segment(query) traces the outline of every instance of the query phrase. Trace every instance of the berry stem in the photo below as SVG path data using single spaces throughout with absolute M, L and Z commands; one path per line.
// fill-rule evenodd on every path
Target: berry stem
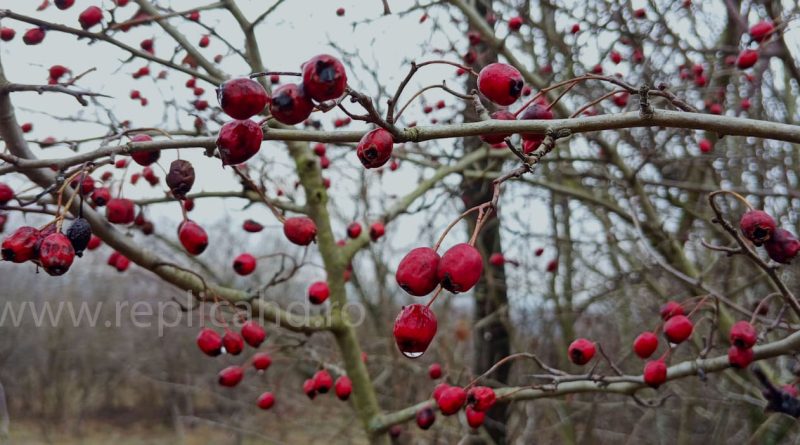
M 732 196 L 744 204 L 748 210 L 748 211 L 752 211 L 754 209 L 752 205 L 743 196 L 736 192 L 728 190 L 719 190 L 709 194 L 709 199 L 712 200 L 718 195 L 723 194 L 731 195 Z
M 431 308 L 430 307 L 434 302 L 442 291 L 443 287 L 440 285 L 438 285 L 433 296 L 432 297 L 426 305 L 427 308 Z

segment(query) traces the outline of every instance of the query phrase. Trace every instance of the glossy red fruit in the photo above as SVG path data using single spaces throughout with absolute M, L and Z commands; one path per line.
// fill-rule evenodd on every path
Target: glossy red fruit
M 654 361 L 648 361 L 645 365 L 643 375 L 644 373 L 644 382 L 649 386 L 656 388 L 666 382 L 667 376 L 667 368 L 665 363 L 661 360 L 656 360 Z
M 774 30 L 774 26 L 771 22 L 767 21 L 761 21 L 753 25 L 749 30 L 749 34 L 752 40 L 757 42 L 761 42 L 767 38 L 772 34 Z
M 442 375 L 442 369 L 440 364 L 438 363 L 434 363 L 428 366 L 428 374 L 430 378 L 434 380 L 439 379 Z
M 223 386 L 228 387 L 233 387 L 240 383 L 244 375 L 244 371 L 241 367 L 237 366 L 229 366 L 221 371 L 218 375 L 218 383 Z
M 243 229 L 247 232 L 253 233 L 257 233 L 262 231 L 264 227 L 263 225 L 251 219 L 249 219 L 244 221 L 243 225 Z
M 52 233 L 44 238 L 38 248 L 38 258 L 43 269 L 51 276 L 58 276 L 62 275 L 68 271 L 74 260 L 75 256 L 75 252 L 71 242 L 67 236 L 61 233 Z
M 385 232 L 385 227 L 383 223 L 379 222 L 374 222 L 370 227 L 369 235 L 372 242 L 374 242 L 384 236 Z
M 739 348 L 734 345 L 729 348 L 728 353 L 728 359 L 731 366 L 735 368 L 743 369 L 747 367 L 752 362 L 754 358 L 754 354 L 752 348 Z
M 494 391 L 492 388 L 484 386 L 475 386 L 468 391 L 467 398 L 467 403 L 475 410 L 481 412 L 485 412 L 492 408 L 496 401 L 496 396 Z
M 349 377 L 343 375 L 338 378 L 335 383 L 335 388 L 334 386 L 336 396 L 341 400 L 344 401 L 348 400 L 351 394 L 352 390 L 352 383 Z
M 233 355 L 239 355 L 243 351 L 244 347 L 244 341 L 242 337 L 237 333 L 229 330 L 225 332 L 225 333 L 222 339 L 223 343 L 226 353 Z
M 15 263 L 22 263 L 34 258 L 36 254 L 36 245 L 40 232 L 35 227 L 24 226 L 19 228 L 3 240 L 2 245 L 2 258 L 6 261 L 11 261 Z
M 326 146 L 322 143 L 316 143 L 313 148 L 315 155 L 319 156 L 320 157 L 324 157 L 326 154 Z
M 255 369 L 262 371 L 266 370 L 271 366 L 272 360 L 269 354 L 265 352 L 260 352 L 253 355 L 252 359 L 252 363 Z
M 662 320 L 667 320 L 674 316 L 679 315 L 683 315 L 684 313 L 683 307 L 677 302 L 673 301 L 669 301 L 661 306 L 659 311 L 661 316 Z
M 432 397 L 438 404 L 438 400 L 441 395 L 444 391 L 450 387 L 450 385 L 445 382 L 443 382 L 436 385 L 433 392 L 432 393 Z
M 264 392 L 258 397 L 257 401 L 257 405 L 260 409 L 265 410 L 269 410 L 274 405 L 275 401 L 274 395 L 270 392 Z
M 622 56 L 618 51 L 612 50 L 609 55 L 611 61 L 615 64 L 619 64 L 622 60 Z
M 359 159 L 365 168 L 375 168 L 383 166 L 391 157 L 393 149 L 393 137 L 388 131 L 382 128 L 378 128 L 370 131 L 363 136 L 357 146 L 356 152 Z
M 106 205 L 106 216 L 109 222 L 116 224 L 129 224 L 133 222 L 135 218 L 135 207 L 133 201 L 123 198 L 111 198 Z
M 430 408 L 424 408 L 419 410 L 416 414 L 416 422 L 419 428 L 426 430 L 432 426 L 435 421 L 435 412 Z
M 217 95 L 220 106 L 226 114 L 235 119 L 240 120 L 246 120 L 255 115 L 261 113 L 270 102 L 270 98 L 266 91 L 260 83 L 248 78 L 237 78 L 225 82 L 216 89 Z
M 70 69 L 62 65 L 53 65 L 48 69 L 50 79 L 57 80 L 61 79 L 65 75 L 70 72 Z
M 742 320 L 735 323 L 732 327 L 729 334 L 729 339 L 731 343 L 738 348 L 744 349 L 745 348 L 752 348 L 755 344 L 757 340 L 757 334 L 755 328 L 747 321 Z
M 255 270 L 256 266 L 256 258 L 252 255 L 248 253 L 243 253 L 236 257 L 233 263 L 233 267 L 236 273 L 240 275 L 245 276 L 251 274 Z
M 649 358 L 656 350 L 658 346 L 658 337 L 653 333 L 648 331 L 642 333 L 638 336 L 636 338 L 633 345 L 633 350 L 637 356 L 643 359 Z
M 517 31 L 522 27 L 523 23 L 523 18 L 519 16 L 515 16 L 510 19 L 508 23 L 509 28 L 511 32 Z
M 15 195 L 13 189 L 5 183 L 0 183 L 0 205 L 5 205 L 14 198 Z
M 294 125 L 304 121 L 310 116 L 314 106 L 309 96 L 307 96 L 302 87 L 296 84 L 287 84 L 279 87 L 274 90 L 271 100 L 270 111 L 273 117 L 281 123 L 289 125 Z
M 484 142 L 490 144 L 498 144 L 503 142 L 506 138 L 511 136 L 511 134 L 489 134 L 485 135 L 481 135 L 479 138 Z M 490 118 L 497 120 L 517 120 L 513 113 L 505 110 L 500 110 L 492 113 Z
M 699 148 L 702 153 L 708 153 L 712 151 L 713 147 L 713 145 L 711 141 L 707 139 L 702 139 L 699 143 Z
M 483 269 L 483 261 L 480 254 L 476 248 L 465 243 L 461 243 L 452 247 L 442 256 L 437 269 L 437 277 L 443 287 L 451 292 L 456 293 L 469 291 L 480 279 Z
M 313 220 L 307 217 L 293 217 L 285 219 L 283 227 L 284 233 L 289 241 L 297 245 L 305 246 L 310 244 L 316 238 L 317 229 Z
M 526 108 L 524 112 L 519 116 L 519 120 L 552 120 L 554 116 L 552 112 L 547 107 L 537 103 L 535 103 Z M 529 133 L 522 133 L 521 136 L 523 140 L 528 141 L 538 146 L 544 140 L 545 136 L 544 134 Z
M 219 150 L 220 156 L 224 165 L 234 165 L 242 163 L 248 160 L 257 153 L 260 149 L 263 138 L 263 132 L 260 125 L 254 121 L 249 120 L 236 120 L 228 122 L 222 126 L 218 134 L 216 144 Z
M 309 287 L 308 292 L 309 301 L 313 304 L 319 305 L 325 302 L 329 298 L 330 292 L 329 287 L 327 282 L 319 281 L 314 283 Z
M 327 393 L 331 389 L 333 385 L 333 380 L 331 376 L 327 370 L 323 369 L 316 372 L 313 377 L 316 392 L 323 394 Z
M 178 237 L 181 243 L 188 253 L 195 255 L 201 255 L 208 245 L 208 238 L 207 234 L 203 228 L 192 220 L 186 220 L 179 225 L 178 232 Z
M 243 324 L 241 328 L 241 332 L 242 336 L 247 343 L 249 345 L 255 348 L 259 347 L 266 337 L 266 333 L 263 327 L 259 324 L 253 320 L 249 320 Z
M 196 342 L 201 351 L 207 355 L 212 356 L 216 356 L 220 355 L 223 346 L 222 337 L 215 331 L 209 328 L 203 328 L 197 335 Z
M 341 17 L 345 15 L 345 8 L 339 7 L 336 11 L 336 15 Z
M 496 104 L 503 106 L 507 106 L 512 104 L 520 97 L 524 85 L 524 81 L 521 74 L 517 69 L 510 65 L 502 63 L 493 63 L 486 66 L 480 71 L 478 79 L 478 88 L 481 94 Z
M 759 56 L 758 51 L 749 49 L 745 49 L 740 52 L 736 60 L 736 64 L 739 69 L 745 69 L 749 68 L 753 66 L 758 62 Z
M 472 428 L 478 428 L 484 423 L 485 419 L 486 412 L 478 411 L 469 406 L 468 406 L 465 411 L 468 425 Z
M 91 199 L 94 204 L 99 207 L 105 206 L 111 199 L 111 194 L 109 189 L 105 187 L 101 187 L 94 190 L 91 195 Z
M 396 273 L 396 280 L 398 284 L 402 288 L 408 293 L 415 296 L 423 296 L 428 294 L 435 289 L 439 282 L 437 273 L 440 260 L 440 256 L 431 248 L 425 247 L 420 247 L 412 250 L 401 260 Z
M 446 416 L 452 415 L 458 412 L 464 405 L 467 399 L 467 393 L 463 388 L 456 386 L 450 386 L 442 392 L 437 401 L 441 413 Z
M 668 319 L 665 323 L 663 328 L 666 338 L 672 343 L 681 343 L 690 337 L 693 331 L 693 324 L 689 318 L 683 315 L 677 315 Z
M 347 226 L 347 236 L 352 239 L 358 238 L 362 232 L 362 227 L 360 223 L 356 222 L 353 222 Z
M 16 34 L 16 32 L 13 28 L 5 27 L 0 27 L 0 40 L 8 42 L 8 41 L 12 41 Z
M 404 307 L 397 316 L 394 324 L 393 333 L 398 348 L 407 358 L 417 358 L 423 355 L 437 332 L 437 320 L 434 313 L 427 307 L 421 304 L 413 304 Z
M 596 350 L 595 343 L 583 338 L 578 338 L 569 345 L 568 352 L 569 359 L 575 364 L 580 365 L 584 365 L 590 361 L 595 354 Z
M 308 379 L 303 382 L 303 390 L 308 398 L 313 400 L 317 394 L 315 381 L 312 377 Z
M 206 48 L 209 46 L 210 42 L 210 37 L 207 35 L 203 35 L 198 43 L 198 46 L 202 48 Z
M 90 6 L 82 12 L 79 16 L 79 22 L 82 28 L 86 30 L 98 24 L 102 21 L 103 17 L 103 11 L 99 7 L 95 6 Z
M 792 233 L 786 230 L 778 228 L 772 234 L 769 240 L 765 242 L 764 246 L 771 259 L 777 262 L 787 264 L 800 252 L 800 243 Z
M 88 244 L 87 247 L 88 250 L 94 250 L 98 248 L 102 244 L 102 240 L 98 237 L 96 235 L 92 235 Z
M 42 28 L 32 28 L 25 32 L 23 36 L 23 42 L 27 45 L 38 45 L 44 40 L 46 31 Z
M 115 268 L 119 272 L 123 272 L 128 269 L 130 264 L 130 260 L 126 257 L 120 253 L 115 251 L 110 255 L 108 259 L 107 264 Z
M 496 267 L 503 266 L 505 263 L 505 259 L 503 254 L 498 252 L 496 252 L 491 255 L 489 259 L 489 263 L 494 266 L 498 266 Z
M 332 56 L 326 54 L 322 54 L 314 57 L 302 65 L 303 79 L 303 87 L 306 93 L 313 99 L 319 102 L 339 98 L 344 94 L 347 84 L 347 78 L 344 66 L 339 60 Z
M 140 151 L 136 152 L 131 155 L 134 161 L 143 166 L 148 166 L 158 161 L 160 157 L 160 151 L 156 150 L 152 151 Z M 153 141 L 152 137 L 146 134 L 137 134 L 130 140 L 135 143 L 140 142 L 151 142 Z

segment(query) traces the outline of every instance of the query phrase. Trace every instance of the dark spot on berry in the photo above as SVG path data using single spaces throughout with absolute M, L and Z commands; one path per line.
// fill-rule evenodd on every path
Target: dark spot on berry
M 520 80 L 511 80 L 510 82 L 509 89 L 509 93 L 512 97 L 516 97 L 520 96 L 522 91 L 524 87 L 524 83 Z
M 318 61 L 316 65 L 316 72 L 318 76 L 321 81 L 326 83 L 335 81 L 336 76 L 336 71 L 333 65 L 329 63 L 322 61 Z
M 370 160 L 376 159 L 378 156 L 378 152 L 377 147 L 373 146 L 368 147 L 364 152 L 365 157 Z
M 280 110 L 284 110 L 289 109 L 293 107 L 294 103 L 293 99 L 289 95 L 283 94 L 274 98 L 272 103 L 276 105 Z

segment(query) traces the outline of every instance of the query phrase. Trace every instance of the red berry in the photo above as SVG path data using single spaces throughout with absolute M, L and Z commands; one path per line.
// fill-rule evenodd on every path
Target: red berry
M 233 263 L 233 267 L 236 273 L 240 275 L 245 276 L 251 274 L 255 270 L 256 266 L 256 258 L 252 255 L 248 253 L 243 253 L 236 257 Z
M 383 223 L 379 222 L 375 222 L 370 226 L 370 230 L 369 234 L 370 238 L 373 242 L 379 239 L 384 236 L 385 232 L 385 227 Z
M 199 333 L 196 339 L 196 342 L 201 351 L 206 354 L 213 357 L 219 355 L 223 346 L 222 337 L 215 331 L 209 328 L 203 328 Z
M 424 305 L 418 304 L 413 304 L 404 307 L 400 312 L 397 317 L 394 324 L 393 333 L 398 348 L 406 357 L 413 358 L 417 358 L 424 354 L 436 333 L 437 329 L 437 320 L 434 313 L 430 309 Z
M 352 239 L 358 238 L 360 235 L 362 231 L 362 226 L 358 222 L 354 222 L 350 224 L 349 224 L 347 228 L 347 236 Z
M 208 238 L 207 234 L 203 228 L 195 222 L 190 220 L 186 220 L 179 225 L 178 232 L 178 236 L 181 243 L 188 253 L 195 255 L 201 255 L 208 245 Z
M 115 251 L 109 256 L 107 264 L 115 268 L 119 272 L 123 272 L 128 269 L 131 261 L 120 253 Z
M 577 34 L 579 31 L 580 33 L 580 24 L 576 23 L 574 24 L 573 24 L 570 31 L 573 34 Z
M 229 366 L 221 371 L 218 375 L 218 381 L 220 385 L 227 387 L 233 387 L 237 385 L 242 379 L 244 375 L 244 371 L 241 367 L 237 366 Z
M 668 319 L 665 323 L 663 328 L 666 338 L 672 343 L 681 343 L 690 337 L 693 331 L 693 324 L 688 317 L 681 315 L 677 315 Z
M 257 402 L 257 406 L 261 409 L 268 410 L 274 405 L 275 401 L 274 395 L 270 392 L 264 392 L 258 397 Z
M 506 138 L 511 136 L 511 134 L 489 134 L 485 135 L 481 135 L 480 138 L 483 142 L 490 144 L 498 144 L 503 142 Z M 513 113 L 505 110 L 500 110 L 492 113 L 490 118 L 497 120 L 515 120 L 516 118 Z
M 568 352 L 569 359 L 575 364 L 580 365 L 584 365 L 592 359 L 596 351 L 595 343 L 583 338 L 578 338 L 569 345 Z
M 24 226 L 19 228 L 13 233 L 4 239 L 2 243 L 2 258 L 6 261 L 11 261 L 15 263 L 23 263 L 34 258 L 36 254 L 36 244 L 39 237 L 39 230 L 33 227 Z
M 309 287 L 308 292 L 308 296 L 311 303 L 318 305 L 323 303 L 329 298 L 330 292 L 327 282 L 319 281 L 314 283 Z
M 800 251 L 800 243 L 792 233 L 784 229 L 778 228 L 773 233 L 770 239 L 764 243 L 764 247 L 771 259 L 779 263 L 788 264 Z
M 236 120 L 228 122 L 222 126 L 218 134 L 216 145 L 219 150 L 220 156 L 224 165 L 233 165 L 242 163 L 246 161 L 256 154 L 260 149 L 263 137 L 263 132 L 259 124 L 251 120 Z
M 739 69 L 745 69 L 749 68 L 753 66 L 758 62 L 759 56 L 758 51 L 754 50 L 746 49 L 740 52 L 736 60 L 736 64 Z
M 728 358 L 729 362 L 732 367 L 742 369 L 746 368 L 752 362 L 754 358 L 754 354 L 752 348 L 739 348 L 734 345 L 729 348 L 728 353 Z
M 336 395 L 340 400 L 344 401 L 348 400 L 352 391 L 352 383 L 349 377 L 343 375 L 338 378 L 335 383 L 335 391 Z
M 544 106 L 538 103 L 534 103 L 523 111 L 523 113 L 519 116 L 519 120 L 550 120 L 554 117 L 552 112 Z M 523 140 L 531 142 L 538 146 L 544 139 L 544 134 L 526 133 L 522 133 L 521 136 Z
M 23 36 L 23 42 L 27 45 L 37 45 L 43 41 L 45 37 L 45 30 L 42 28 L 32 28 L 25 32 Z
M 612 50 L 609 55 L 609 56 L 611 60 L 614 64 L 619 64 L 622 60 L 622 56 L 618 51 Z
M 339 7 L 336 11 L 336 15 L 341 17 L 345 15 L 345 8 Z
M 48 72 L 51 79 L 58 80 L 70 72 L 69 68 L 62 65 L 54 65 L 49 68 Z
M 623 108 L 627 105 L 629 97 L 630 96 L 628 92 L 623 92 L 617 94 L 613 96 L 613 101 L 615 105 L 621 108 Z
M 99 7 L 95 6 L 90 6 L 82 12 L 79 16 L 79 21 L 82 28 L 86 30 L 98 24 L 102 21 L 103 15 L 103 11 Z
M 0 183 L 0 205 L 5 205 L 14 198 L 15 195 L 13 189 L 5 183 Z
M 519 16 L 515 16 L 510 19 L 508 23 L 509 28 L 513 33 L 513 31 L 517 31 L 522 27 L 523 23 L 523 18 Z
M 378 128 L 366 133 L 361 139 L 357 147 L 357 155 L 362 164 L 367 168 L 375 168 L 383 166 L 391 157 L 393 149 L 393 137 L 388 131 L 382 128 Z
M 633 346 L 634 351 L 637 356 L 643 359 L 649 358 L 654 353 L 658 346 L 658 337 L 654 333 L 647 331 L 636 337 Z
M 436 401 L 438 402 L 439 398 L 444 391 L 450 387 L 450 385 L 444 382 L 443 382 L 436 385 L 432 394 L 432 398 Z
M 260 83 L 248 78 L 237 78 L 225 82 L 218 87 L 216 91 L 219 103 L 224 112 L 234 119 L 241 120 L 245 120 L 262 112 L 271 100 L 266 91 Z
M 452 247 L 442 256 L 437 269 L 437 277 L 443 287 L 451 292 L 456 293 L 469 291 L 480 279 L 483 269 L 483 261 L 480 254 L 476 248 L 465 243 L 461 243 Z
M 749 34 L 752 40 L 756 42 L 761 42 L 767 38 L 772 34 L 774 30 L 774 26 L 771 22 L 767 21 L 761 21 L 753 25 L 749 30 Z
M 644 371 L 644 382 L 651 387 L 656 388 L 667 381 L 667 368 L 665 364 L 662 360 L 656 360 L 654 361 L 650 361 L 645 364 Z
M 644 8 L 639 8 L 635 10 L 634 11 L 634 17 L 640 19 L 644 19 L 646 16 L 646 12 Z
M 324 157 L 326 154 L 326 147 L 323 143 L 318 143 L 314 145 L 313 149 L 315 154 L 320 157 Z
M 302 86 L 295 84 L 287 84 L 281 86 L 274 90 L 271 100 L 270 111 L 273 117 L 281 123 L 289 125 L 294 125 L 304 121 L 308 118 L 312 111 L 314 106 L 311 100 L 304 91 Z
M 699 147 L 701 152 L 704 153 L 708 153 L 712 151 L 713 147 L 713 145 L 711 141 L 707 139 L 702 139 L 699 143 Z
M 330 390 L 333 385 L 333 380 L 331 376 L 327 370 L 323 369 L 316 372 L 313 377 L 316 392 L 322 394 L 326 393 Z
M 419 428 L 426 430 L 432 426 L 435 421 L 435 412 L 430 408 L 424 408 L 419 410 L 416 414 L 416 422 Z
M 470 389 L 467 396 L 467 403 L 475 410 L 481 412 L 486 412 L 496 403 L 496 396 L 494 391 L 492 388 L 484 386 L 475 386 Z
M 14 29 L 7 27 L 0 27 L 0 40 L 5 41 L 7 42 L 12 40 L 15 36 L 16 32 Z
M 241 353 L 244 348 L 244 341 L 242 337 L 237 333 L 229 330 L 225 332 L 225 333 L 222 339 L 223 343 L 226 353 L 233 355 L 237 355 Z
M 334 99 L 341 97 L 344 92 L 347 85 L 347 78 L 344 66 L 339 60 L 332 56 L 326 54 L 322 54 L 314 57 L 302 65 L 303 79 L 303 89 L 311 98 L 319 102 Z
M 253 233 L 257 233 L 262 231 L 264 227 L 264 226 L 257 222 L 251 219 L 249 219 L 243 222 L 243 229 L 248 232 Z
M 485 419 L 486 412 L 478 411 L 469 406 L 468 406 L 465 411 L 468 425 L 472 428 L 478 428 L 484 423 Z
M 423 296 L 429 294 L 439 283 L 437 272 L 440 260 L 439 256 L 433 249 L 426 247 L 420 247 L 412 250 L 401 260 L 396 273 L 396 280 L 398 284 L 402 288 L 408 293 L 415 296 Z
M 89 250 L 94 250 L 98 248 L 102 244 L 102 240 L 100 238 L 93 234 L 90 238 L 87 248 Z
M 203 35 L 198 43 L 198 46 L 202 48 L 205 48 L 209 46 L 210 42 L 210 37 L 207 35 Z
M 544 250 L 544 248 L 537 248 L 534 253 L 536 254 L 534 255 L 538 257 L 541 256 L 543 254 Z
M 747 321 L 742 320 L 735 323 L 730 330 L 729 337 L 731 343 L 738 348 L 751 348 L 755 345 L 757 338 L 757 334 L 755 328 Z
M 491 265 L 499 267 L 504 265 L 505 261 L 504 255 L 502 253 L 496 252 L 491 255 L 489 261 Z
M 133 222 L 135 218 L 135 210 L 133 201 L 122 198 L 111 198 L 106 205 L 106 216 L 109 222 L 116 224 L 129 224 Z
M 131 155 L 134 161 L 143 166 L 148 166 L 156 162 L 160 157 L 160 151 L 155 150 L 153 151 L 137 151 Z M 144 134 L 140 134 L 133 137 L 131 141 L 135 143 L 142 142 L 151 142 L 154 140 L 148 135 Z
M 253 355 L 252 360 L 253 365 L 255 369 L 263 371 L 267 370 L 271 364 L 272 360 L 269 354 L 265 352 L 260 352 Z
M 241 328 L 241 332 L 242 336 L 247 343 L 249 345 L 255 348 L 259 347 L 266 337 L 266 333 L 263 327 L 259 324 L 253 320 L 249 320 L 243 324 Z
M 520 96 L 524 85 L 524 81 L 519 71 L 510 65 L 502 63 L 492 63 L 483 68 L 479 73 L 478 82 L 478 88 L 480 93 L 496 104 L 506 106 L 513 104 Z
M 304 246 L 308 245 L 316 238 L 317 229 L 313 220 L 307 217 L 294 217 L 285 219 L 283 228 L 285 236 L 294 244 Z
M 435 380 L 441 377 L 442 373 L 442 369 L 440 364 L 438 363 L 434 363 L 429 366 L 428 371 L 429 377 L 434 380 Z
M 442 414 L 448 416 L 457 413 L 465 404 L 467 397 L 466 391 L 462 388 L 457 386 L 451 386 L 442 391 L 442 392 L 437 400 L 437 403 Z
M 660 315 L 663 320 L 667 320 L 674 316 L 680 315 L 684 315 L 684 310 L 680 304 L 674 301 L 669 301 L 660 307 Z
M 54 0 L 54 3 L 57 8 L 61 10 L 65 10 L 69 8 L 74 5 L 75 1 L 76 0 Z
M 315 380 L 311 378 L 304 381 L 303 386 L 303 390 L 305 394 L 306 394 L 308 398 L 313 400 L 317 394 Z
M 740 104 L 741 108 L 743 111 L 747 111 L 749 110 L 751 106 L 751 101 L 747 98 L 742 99 L 742 100 Z
M 739 223 L 740 229 L 745 238 L 746 238 L 758 246 L 771 238 L 776 229 L 776 222 L 770 215 L 763 211 L 759 210 L 750 210 L 743 214 Z

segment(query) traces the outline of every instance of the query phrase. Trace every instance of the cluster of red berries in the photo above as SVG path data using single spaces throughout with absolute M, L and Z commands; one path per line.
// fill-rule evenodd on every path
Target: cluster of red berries
M 738 321 L 732 327 L 729 334 L 729 338 L 731 346 L 728 352 L 729 363 L 734 367 L 744 369 L 753 361 L 754 354 L 752 349 L 757 340 L 757 334 L 755 329 L 751 323 L 747 321 Z
M 449 416 L 458 413 L 464 406 L 467 422 L 471 428 L 479 428 L 484 422 L 486 413 L 496 403 L 496 395 L 492 388 L 484 386 L 474 386 L 468 389 L 458 386 L 452 386 L 446 383 L 440 383 L 434 389 L 432 396 L 442 415 Z M 432 408 L 426 407 L 419 410 L 416 415 L 417 425 L 424 430 L 429 429 L 435 421 L 436 416 Z
M 1 250 L 3 260 L 18 263 L 32 262 L 43 269 L 51 276 L 60 276 L 67 272 L 73 263 L 76 255 L 82 253 L 88 245 L 92 235 L 90 226 L 86 220 L 79 218 L 73 222 L 66 234 L 62 233 L 57 222 L 52 222 L 40 229 L 28 226 L 21 226 L 3 240 Z
M 324 394 L 329 392 L 333 386 L 336 397 L 343 401 L 347 401 L 352 393 L 352 381 L 348 376 L 344 375 L 337 378 L 335 382 L 329 372 L 325 369 L 321 369 L 315 373 L 312 377 L 304 381 L 303 386 L 303 390 L 307 397 L 312 400 L 319 394 Z
M 740 230 L 745 238 L 757 246 L 763 245 L 769 257 L 773 260 L 780 263 L 787 264 L 800 252 L 800 241 L 789 231 L 778 227 L 775 221 L 770 215 L 763 211 L 759 210 L 750 210 L 742 215 L 739 224 Z

